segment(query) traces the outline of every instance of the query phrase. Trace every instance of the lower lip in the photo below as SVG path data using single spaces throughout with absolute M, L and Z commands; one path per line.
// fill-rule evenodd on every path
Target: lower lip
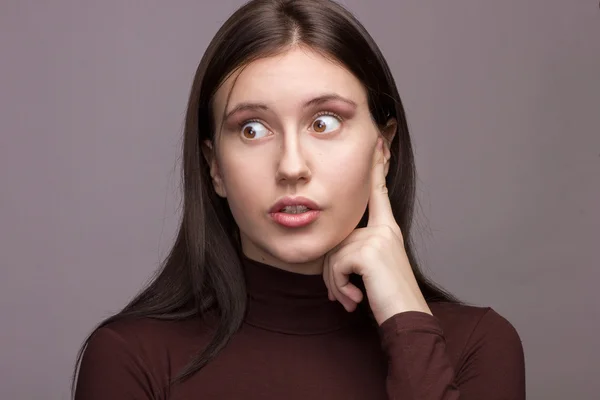
M 320 211 L 318 210 L 310 210 L 303 213 L 295 214 L 276 212 L 270 214 L 273 220 L 277 223 L 283 226 L 291 228 L 297 228 L 309 225 L 313 222 L 319 217 Z

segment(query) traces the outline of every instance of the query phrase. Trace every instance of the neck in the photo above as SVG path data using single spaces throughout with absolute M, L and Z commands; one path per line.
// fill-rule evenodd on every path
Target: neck
M 329 301 L 325 284 L 320 274 L 297 273 L 254 260 L 244 256 L 242 262 L 246 279 L 248 295 L 248 307 L 245 321 L 249 324 L 263 329 L 292 334 L 313 334 L 331 332 L 355 323 L 359 318 L 359 312 L 348 313 L 340 303 Z

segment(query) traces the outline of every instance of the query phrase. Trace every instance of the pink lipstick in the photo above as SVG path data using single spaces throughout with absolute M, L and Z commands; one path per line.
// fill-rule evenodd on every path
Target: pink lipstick
M 287 196 L 276 202 L 269 210 L 269 214 L 276 223 L 289 228 L 297 228 L 307 226 L 316 220 L 320 214 L 320 207 L 312 200 L 302 197 L 291 197 Z

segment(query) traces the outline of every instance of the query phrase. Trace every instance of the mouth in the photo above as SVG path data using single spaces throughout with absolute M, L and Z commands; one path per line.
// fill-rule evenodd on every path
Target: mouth
M 282 226 L 289 228 L 297 228 L 306 226 L 318 219 L 321 210 L 318 204 L 311 200 L 303 197 L 284 197 L 275 203 L 271 208 L 269 213 L 274 222 L 275 222 Z
M 301 205 L 293 205 L 291 206 L 286 206 L 282 208 L 279 212 L 283 213 L 292 214 L 300 214 L 311 210 L 311 209 L 305 206 Z
M 315 202 L 310 199 L 303 197 L 292 197 L 288 196 L 279 200 L 270 208 L 269 213 L 279 213 L 298 214 L 310 211 L 319 211 L 320 209 L 319 205 Z

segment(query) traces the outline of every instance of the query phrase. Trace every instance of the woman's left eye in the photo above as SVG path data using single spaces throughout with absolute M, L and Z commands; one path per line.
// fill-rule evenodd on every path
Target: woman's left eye
M 321 115 L 313 121 L 311 127 L 315 132 L 320 133 L 328 133 L 337 129 L 338 129 L 341 124 L 340 119 L 334 116 L 330 115 Z

